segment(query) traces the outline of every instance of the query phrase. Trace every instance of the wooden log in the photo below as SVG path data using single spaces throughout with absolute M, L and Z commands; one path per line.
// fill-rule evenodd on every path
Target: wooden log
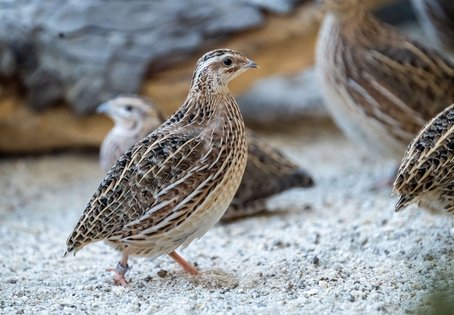
M 187 93 L 192 72 L 196 61 L 205 50 L 220 47 L 228 47 L 242 51 L 252 58 L 262 67 L 258 70 L 249 72 L 231 83 L 231 89 L 234 94 L 239 95 L 248 89 L 255 80 L 274 74 L 284 74 L 296 72 L 312 64 L 314 56 L 314 49 L 318 27 L 322 17 L 321 12 L 310 2 L 297 7 L 291 14 L 281 15 L 267 14 L 265 22 L 259 27 L 242 32 L 238 32 L 215 44 L 205 45 L 196 52 L 191 54 L 183 60 L 165 68 L 159 69 L 151 66 L 142 85 L 141 94 L 150 97 L 161 107 L 166 114 L 173 112 L 183 101 Z M 106 118 L 96 115 L 92 115 L 87 117 L 74 115 L 74 111 L 69 106 L 62 104 L 42 112 L 36 112 L 25 105 L 25 97 L 8 94 L 2 96 L 0 89 L 0 153 L 25 153 L 83 147 L 98 147 L 112 123 Z M 393 0 L 371 0 L 371 4 L 387 2 Z

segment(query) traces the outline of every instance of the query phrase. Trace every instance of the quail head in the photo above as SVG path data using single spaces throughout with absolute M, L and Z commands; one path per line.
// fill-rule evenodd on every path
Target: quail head
M 151 100 L 135 96 L 121 96 L 110 100 L 102 104 L 98 107 L 97 112 L 108 115 L 114 122 L 114 126 L 106 136 L 100 148 L 100 165 L 106 173 L 111 168 L 121 155 L 127 151 L 130 147 L 146 136 L 152 131 L 158 128 L 165 120 L 165 118 L 161 111 L 153 104 Z

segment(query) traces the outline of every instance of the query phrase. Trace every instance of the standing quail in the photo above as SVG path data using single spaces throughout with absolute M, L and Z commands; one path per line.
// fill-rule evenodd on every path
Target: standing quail
M 68 239 L 66 254 L 77 251 L 91 243 L 103 240 L 123 253 L 116 268 L 108 269 L 114 272 L 114 283 L 126 286 L 125 274 L 128 269 L 128 255 L 156 257 L 167 253 L 190 274 L 195 275 L 199 272 L 175 252 L 176 248 L 188 246 L 193 240 L 201 237 L 222 217 L 240 184 L 247 161 L 247 142 L 244 123 L 237 104 L 228 87 L 229 82 L 247 69 L 256 68 L 256 64 L 240 52 L 227 49 L 218 49 L 207 53 L 198 60 L 187 98 L 181 107 L 162 125 L 124 153 L 109 171 L 92 198 Z

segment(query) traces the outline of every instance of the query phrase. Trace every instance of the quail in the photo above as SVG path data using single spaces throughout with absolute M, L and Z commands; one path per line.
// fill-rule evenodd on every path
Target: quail
M 235 195 L 231 204 L 222 218 L 223 221 L 227 221 L 253 215 L 267 210 L 267 200 L 274 195 L 291 188 L 298 187 L 311 187 L 314 183 L 313 179 L 305 169 L 297 165 L 289 159 L 281 152 L 256 135 L 251 130 L 247 129 L 248 147 L 248 160 L 245 172 L 239 188 Z M 141 139 L 156 129 L 165 119 L 163 114 L 151 100 L 137 96 L 119 96 L 102 104 L 98 108 L 98 112 L 103 113 L 111 117 L 115 124 L 102 143 L 100 153 L 100 164 L 106 173 L 115 162 L 124 152 Z
M 155 106 L 151 100 L 130 95 L 114 98 L 98 106 L 97 112 L 108 115 L 114 122 L 114 126 L 107 135 L 101 145 L 100 152 L 100 163 L 101 167 L 106 173 L 113 166 L 120 156 L 124 153 L 133 145 L 156 129 L 165 121 L 165 117 L 161 111 Z
M 394 184 L 394 193 L 400 196 L 396 206 L 396 212 L 414 203 L 430 211 L 437 213 L 449 213 L 454 214 L 454 103 L 435 117 L 424 127 L 410 144 L 401 163 L 396 180 Z
M 103 240 L 121 252 L 121 258 L 116 267 L 107 270 L 114 272 L 114 283 L 128 286 L 124 276 L 128 269 L 128 259 L 129 255 L 155 257 L 168 254 L 188 273 L 195 275 L 199 272 L 177 253 L 176 249 L 185 247 L 203 235 L 222 217 L 240 184 L 247 160 L 247 141 L 244 123 L 237 104 L 227 85 L 230 81 L 246 70 L 257 67 L 255 63 L 239 52 L 228 49 L 219 49 L 208 52 L 198 60 L 192 79 L 188 95 L 181 107 L 157 129 L 126 151 L 109 171 L 94 194 L 67 241 L 67 250 L 65 254 L 74 253 L 90 243 Z
M 320 31 L 316 51 L 316 66 L 326 99 L 326 105 L 340 129 L 351 139 L 361 144 L 375 155 L 391 159 L 398 163 L 401 159 L 408 144 L 424 124 L 454 101 L 454 65 L 435 51 L 427 48 L 403 35 L 393 28 L 381 22 L 365 11 L 361 0 L 320 0 L 327 12 Z

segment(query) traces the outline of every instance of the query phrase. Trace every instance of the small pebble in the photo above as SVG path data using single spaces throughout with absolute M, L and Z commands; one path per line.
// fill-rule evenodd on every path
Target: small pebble
M 162 269 L 158 271 L 157 274 L 160 278 L 165 278 L 168 274 L 169 273 L 165 270 Z
M 310 296 L 316 295 L 319 291 L 317 289 L 313 288 L 314 289 L 311 289 L 307 291 L 304 292 L 305 295 Z

